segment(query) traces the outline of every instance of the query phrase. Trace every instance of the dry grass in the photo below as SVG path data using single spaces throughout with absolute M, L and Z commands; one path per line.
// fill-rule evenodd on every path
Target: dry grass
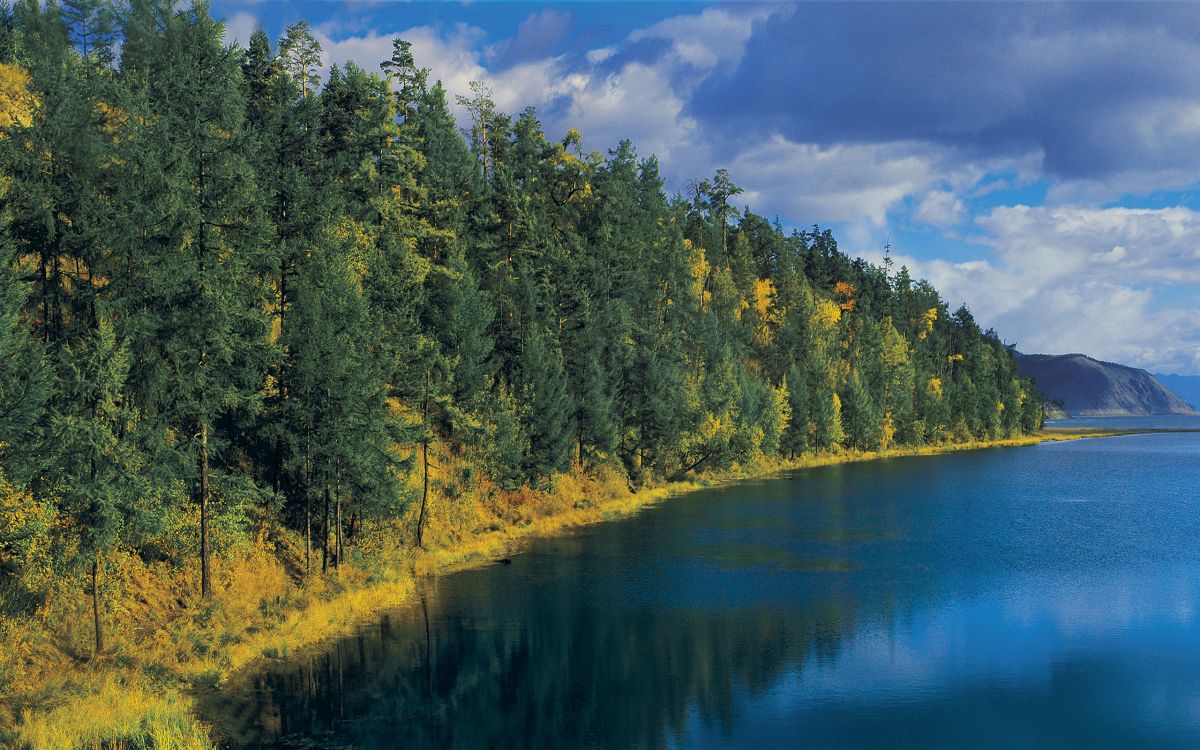
M 411 553 L 415 516 L 367 528 L 355 545 L 354 564 L 345 564 L 338 575 L 303 577 L 302 539 L 278 525 L 260 518 L 254 540 L 217 563 L 215 601 L 205 602 L 195 595 L 191 571 L 143 562 L 132 553 L 119 557 L 115 596 L 108 602 L 111 652 L 98 662 L 89 662 L 90 621 L 86 597 L 76 585 L 42 607 L 36 617 L 0 619 L 0 696 L 0 745 L 33 750 L 172 748 L 188 750 L 212 747 L 192 708 L 191 690 L 213 688 L 260 659 L 286 658 L 298 650 L 344 634 L 383 610 L 398 606 L 411 597 L 417 577 L 447 572 L 512 554 L 531 538 L 635 513 L 668 497 L 715 483 L 833 464 L 1110 435 L 1115 431 L 1053 431 L 1006 440 L 866 452 L 846 451 L 804 456 L 794 461 L 763 461 L 691 480 L 632 491 L 619 471 L 593 477 L 577 472 L 561 475 L 544 489 L 506 492 L 481 479 L 466 487 L 450 481 L 459 467 L 454 456 L 439 455 L 442 474 L 430 503 L 426 549 Z
M 68 697 L 58 706 L 43 712 L 28 712 L 22 718 L 18 746 L 38 750 L 63 750 L 69 748 L 84 750 L 210 750 L 214 747 L 208 738 L 206 729 L 195 719 L 191 700 L 172 688 L 157 690 L 112 674 L 95 676 L 85 685 L 80 685 L 77 675 L 61 686 L 61 692 Z

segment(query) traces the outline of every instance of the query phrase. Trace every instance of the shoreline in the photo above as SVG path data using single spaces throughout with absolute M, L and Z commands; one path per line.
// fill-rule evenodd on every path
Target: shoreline
M 141 670 L 80 662 L 71 672 L 40 686 L 41 691 L 58 689 L 70 697 L 47 711 L 24 709 L 15 728 L 0 732 L 0 746 L 28 747 L 34 750 L 67 748 L 66 738 L 84 739 L 86 748 L 116 739 L 119 747 L 137 747 L 137 737 L 147 746 L 185 750 L 210 750 L 219 736 L 197 709 L 208 699 L 247 680 L 267 665 L 293 659 L 296 654 L 318 650 L 359 628 L 383 612 L 407 605 L 412 599 L 420 580 L 478 567 L 521 552 L 536 539 L 603 522 L 625 518 L 667 500 L 699 490 L 751 480 L 775 478 L 813 468 L 913 456 L 930 456 L 993 448 L 1030 446 L 1044 443 L 1161 432 L 1200 432 L 1200 429 L 1153 430 L 1052 427 L 1032 435 L 994 440 L 874 451 L 842 450 L 738 467 L 721 474 L 615 493 L 593 480 L 589 489 L 603 493 L 584 506 L 561 509 L 525 523 L 474 534 L 458 543 L 410 554 L 394 578 L 374 581 L 351 575 L 331 581 L 322 578 L 317 586 L 334 588 L 327 598 L 307 598 L 269 630 L 237 633 L 239 640 L 228 649 L 220 666 L 207 659 L 192 659 L 161 667 L 164 674 L 152 679 Z M 70 724 L 85 712 L 91 716 L 94 730 L 82 738 L 70 732 Z M 112 716 L 95 716 L 96 705 L 111 705 Z

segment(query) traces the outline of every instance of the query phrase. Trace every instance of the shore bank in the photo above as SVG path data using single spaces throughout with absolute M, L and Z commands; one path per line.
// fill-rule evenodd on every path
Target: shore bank
M 4 713 L 0 713 L 0 745 L 19 748 L 170 748 L 206 750 L 215 746 L 193 700 L 198 691 L 218 690 L 232 675 L 249 673 L 265 660 L 287 659 L 301 649 L 311 649 L 350 632 L 382 611 L 403 606 L 411 597 L 419 577 L 444 574 L 514 554 L 534 538 L 629 515 L 682 493 L 747 479 L 763 478 L 820 466 L 1136 433 L 1147 431 L 1056 428 L 1034 435 L 1002 440 L 866 452 L 848 451 L 803 456 L 797 460 L 764 462 L 690 480 L 630 491 L 623 481 L 574 475 L 562 476 L 555 486 L 539 492 L 525 491 L 516 522 L 468 534 L 447 519 L 437 544 L 415 554 L 407 551 L 375 571 L 346 565 L 337 576 L 315 574 L 301 581 L 288 574 L 289 553 L 294 567 L 296 540 L 265 520 L 256 543 L 242 558 L 230 561 L 220 573 L 224 583 L 215 602 L 205 603 L 173 590 L 186 584 L 182 577 L 161 581 L 148 574 L 135 581 L 131 596 L 142 608 L 130 607 L 128 617 L 141 625 L 127 629 L 112 654 L 95 661 L 79 655 L 61 633 L 37 632 L 36 623 L 1 623 L 0 641 L 24 654 L 19 674 L 10 665 Z

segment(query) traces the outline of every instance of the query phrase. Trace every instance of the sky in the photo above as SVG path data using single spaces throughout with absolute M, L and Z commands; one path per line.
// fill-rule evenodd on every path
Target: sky
M 227 41 L 244 43 L 259 24 L 276 40 L 289 23 L 308 19 L 323 47 L 325 63 L 378 69 L 396 35 L 411 41 L 416 59 L 453 94 L 466 93 L 472 79 L 487 82 L 500 109 L 514 114 L 533 104 L 552 139 L 579 128 L 586 149 L 605 152 L 627 137 L 643 156 L 657 155 L 671 191 L 726 168 L 745 192 L 734 201 L 789 227 L 832 227 L 843 251 L 879 263 L 885 253 L 937 287 L 952 308 L 965 301 L 980 322 L 1026 353 L 1082 353 L 1159 372 L 1200 374 L 1200 4 L 776 3 L 573 3 L 215 0 L 212 12 L 227 19 Z

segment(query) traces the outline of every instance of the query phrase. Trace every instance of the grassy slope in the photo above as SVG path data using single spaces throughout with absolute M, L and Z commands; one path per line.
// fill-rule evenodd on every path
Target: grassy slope
M 401 550 L 412 519 L 364 534 L 357 546 L 370 552 L 337 574 L 303 576 L 303 541 L 266 519 L 257 521 L 258 536 L 251 545 L 235 549 L 218 564 L 216 600 L 205 604 L 189 592 L 195 587 L 183 570 L 145 563 L 129 552 L 116 561 L 113 588 L 121 592 L 108 602 L 109 653 L 97 661 L 87 658 L 91 619 L 86 596 L 78 588 L 39 608 L 38 617 L 0 619 L 0 693 L 0 746 L 46 750 L 73 748 L 212 748 L 206 729 L 195 716 L 191 693 L 220 685 L 232 672 L 252 668 L 257 659 L 286 658 L 293 651 L 342 635 L 379 612 L 405 603 L 419 576 L 443 573 L 512 553 L 533 537 L 631 514 L 668 497 L 712 484 L 818 466 L 911 455 L 923 455 L 1114 434 L 1110 431 L 1045 430 L 1041 435 L 988 442 L 870 452 L 850 451 L 806 456 L 795 461 L 763 463 L 688 482 L 665 484 L 632 493 L 617 476 L 599 479 L 565 474 L 547 491 L 485 492 L 482 499 L 431 502 L 430 549 L 415 555 Z

